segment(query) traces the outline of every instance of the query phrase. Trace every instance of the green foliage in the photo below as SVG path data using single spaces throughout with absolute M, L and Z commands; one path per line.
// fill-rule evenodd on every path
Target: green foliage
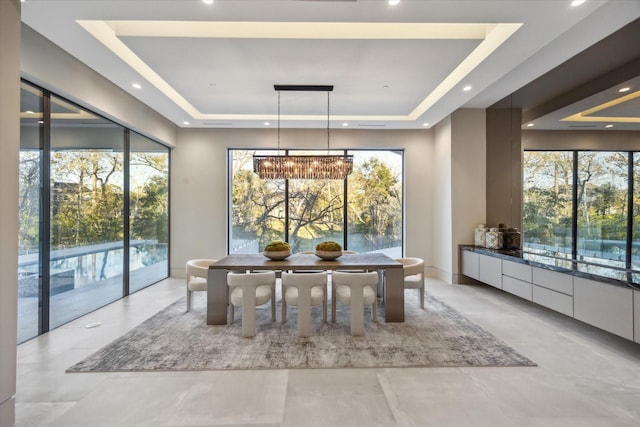
M 626 241 L 627 211 L 628 207 L 627 190 L 629 181 L 628 172 L 628 156 L 626 152 L 580 152 L 578 154 L 578 172 L 576 194 L 578 238 L 585 242 L 611 240 Z M 524 159 L 524 184 L 523 225 L 526 241 L 571 247 L 572 203 L 573 199 L 572 152 L 526 152 Z
M 320 239 L 335 238 L 343 235 L 345 207 L 347 205 L 349 233 L 362 235 L 374 247 L 386 241 L 395 242 L 401 239 L 402 221 L 401 183 L 392 170 L 382 161 L 373 157 L 364 162 L 356 162 L 353 173 L 346 179 L 349 186 L 349 201 L 344 201 L 343 180 L 292 180 L 288 181 L 289 241 L 293 251 L 312 248 L 311 243 Z M 234 238 L 258 238 L 261 248 L 272 240 L 283 240 L 285 233 L 284 225 L 285 211 L 285 180 L 262 180 L 249 169 L 253 153 L 249 151 L 235 150 L 233 162 L 232 203 L 231 211 Z
M 60 151 L 52 153 L 51 170 L 52 183 L 51 198 L 51 241 L 52 249 L 71 247 L 122 240 L 124 236 L 123 154 L 119 152 L 78 150 L 74 151 Z M 153 239 L 163 243 L 168 242 L 168 170 L 166 153 L 154 154 L 145 153 L 131 156 L 132 181 L 135 175 L 146 177 L 146 181 L 130 189 L 131 239 Z M 39 152 L 22 151 L 20 165 L 20 230 L 19 243 L 21 252 L 37 249 L 39 240 Z
M 402 217 L 401 184 L 390 168 L 377 158 L 371 158 L 360 165 L 349 178 L 350 186 L 349 223 L 353 226 L 351 231 L 361 233 L 370 243 L 374 247 L 379 245 L 381 239 L 396 240 L 401 240 Z
M 331 251 L 329 252 L 341 251 L 342 249 L 341 245 L 336 242 L 332 241 L 324 241 L 326 242 L 321 242 L 316 245 L 315 249 L 321 251 Z
M 288 243 L 287 243 L 283 241 L 273 241 L 265 246 L 265 251 L 287 251 L 291 249 Z

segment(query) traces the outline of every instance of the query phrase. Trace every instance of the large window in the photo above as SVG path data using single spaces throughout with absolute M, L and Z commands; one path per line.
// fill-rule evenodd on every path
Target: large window
M 168 276 L 168 149 L 161 145 L 44 90 L 38 89 L 25 82 L 22 86 L 22 123 L 20 164 L 19 283 L 18 341 L 22 342 L 61 325 Z
M 633 209 L 632 211 L 633 215 L 632 250 L 631 256 L 632 260 L 632 267 L 636 269 L 640 269 L 640 152 L 635 152 L 633 159 L 633 187 L 634 191 L 633 196 Z
M 262 180 L 252 172 L 252 158 L 254 154 L 266 155 L 274 152 L 249 150 L 230 150 L 230 224 L 229 253 L 254 253 L 262 250 L 266 244 L 275 239 L 286 240 L 290 243 L 294 252 L 313 250 L 318 242 L 328 240 L 338 241 L 347 249 L 362 252 L 380 251 L 399 258 L 402 254 L 402 168 L 403 158 L 402 151 L 378 151 L 354 150 L 347 153 L 354 155 L 354 172 L 345 180 Z M 299 155 L 314 154 L 313 151 L 293 151 L 289 153 Z
M 577 254 L 580 259 L 590 261 L 606 260 L 608 264 L 625 268 L 626 260 L 628 190 L 628 152 L 578 152 L 578 158 L 577 221 Z
M 524 245 L 529 248 L 550 251 L 556 254 L 571 254 L 572 249 L 572 205 L 573 183 L 573 152 L 524 152 L 523 183 L 523 202 Z
M 639 153 L 624 151 L 528 151 L 524 153 L 523 184 L 523 214 L 524 248 L 530 251 L 540 251 L 567 258 L 624 269 L 638 267 L 638 248 L 640 200 L 638 189 L 638 178 L 640 171 Z

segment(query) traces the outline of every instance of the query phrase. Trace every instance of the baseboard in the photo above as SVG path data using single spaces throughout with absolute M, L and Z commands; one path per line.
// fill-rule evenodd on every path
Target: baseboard
M 179 278 L 186 279 L 186 271 L 184 267 L 175 268 L 171 267 L 169 270 L 171 279 L 172 278 Z
M 452 273 L 447 272 L 442 270 L 435 267 L 427 267 L 425 272 L 427 277 L 433 277 L 446 282 L 449 283 L 453 283 L 452 281 L 453 277 Z
M 469 277 L 462 274 L 455 274 L 452 283 L 455 284 L 463 284 L 467 285 L 476 284 L 483 284 L 483 283 Z

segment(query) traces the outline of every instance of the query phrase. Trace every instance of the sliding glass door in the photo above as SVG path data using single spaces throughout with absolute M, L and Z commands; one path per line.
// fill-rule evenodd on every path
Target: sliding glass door
M 50 186 L 50 231 L 51 235 L 50 270 L 50 295 L 51 299 L 50 326 L 54 328 L 123 296 L 124 250 L 123 245 L 124 229 L 124 183 L 123 179 L 124 151 L 124 132 L 123 128 L 52 95 Z
M 21 96 L 21 146 L 19 164 L 18 342 L 26 341 L 162 279 L 168 277 L 169 209 L 169 149 L 162 145 L 40 88 L 23 81 Z
M 167 148 L 137 133 L 130 132 L 129 173 L 130 246 L 129 251 L 130 291 L 134 292 L 160 280 L 166 277 L 168 269 L 169 241 L 169 202 L 168 198 L 169 180 L 169 152 Z
M 21 84 L 21 118 L 19 172 L 19 198 L 18 202 L 19 214 L 18 267 L 18 337 L 19 341 L 38 335 L 40 322 L 41 288 L 42 267 L 41 260 L 42 243 L 41 238 L 41 228 L 42 204 L 41 206 L 43 127 L 43 96 L 42 91 L 27 84 Z

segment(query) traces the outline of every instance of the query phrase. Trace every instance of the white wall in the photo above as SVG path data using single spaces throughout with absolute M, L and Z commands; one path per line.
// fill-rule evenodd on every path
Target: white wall
M 195 258 L 217 258 L 226 255 L 227 187 L 226 175 L 227 157 L 227 148 L 273 148 L 277 146 L 277 130 L 251 129 L 181 129 L 178 134 L 177 146 L 172 153 L 171 202 L 171 276 L 183 276 L 185 260 Z M 337 149 L 363 148 L 380 149 L 405 149 L 405 251 L 407 255 L 421 257 L 430 265 L 433 215 L 431 207 L 432 181 L 432 132 L 427 130 L 340 130 L 331 130 L 331 147 Z M 281 129 L 281 147 L 314 149 L 326 147 L 326 129 Z
M 459 262 L 458 261 L 459 255 L 458 244 L 474 244 L 473 231 L 478 224 L 485 223 L 486 213 L 486 113 L 484 109 L 462 109 L 452 113 L 452 147 L 451 154 L 452 192 L 452 249 L 452 272 L 456 281 L 455 277 L 458 273 Z
M 15 422 L 16 364 L 17 320 L 17 254 L 18 220 L 17 204 L 18 196 L 18 163 L 20 123 L 19 119 L 20 103 L 19 81 L 20 75 L 19 65 L 20 53 L 20 0 L 0 0 L 0 91 L 1 95 L 0 100 L 0 200 L 4 201 L 0 214 L 0 426 L 5 427 L 13 426 Z
M 477 224 L 483 223 L 486 213 L 486 124 L 485 110 L 477 109 L 462 109 L 456 111 L 434 127 L 433 195 L 432 199 L 433 209 L 433 269 L 432 274 L 443 279 L 456 282 L 459 268 L 458 261 L 459 256 L 458 245 L 473 243 L 473 230 Z
M 452 196 L 451 166 L 452 123 L 450 115 L 434 127 L 433 191 L 432 205 L 434 222 L 432 223 L 433 231 L 433 259 L 434 275 L 444 278 L 452 274 Z

